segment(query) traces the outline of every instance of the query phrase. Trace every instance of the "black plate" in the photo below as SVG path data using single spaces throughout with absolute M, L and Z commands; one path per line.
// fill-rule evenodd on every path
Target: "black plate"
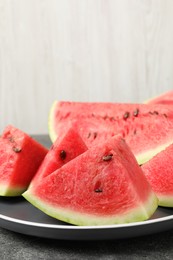
M 57 220 L 45 214 L 41 211 L 36 208 L 28 202 L 23 198 L 8 198 L 0 197 L 0 226 L 9 230 L 24 234 L 54 239 L 85 240 L 115 239 L 119 239 L 126 238 L 151 234 L 167 230 L 173 228 L 173 209 L 159 207 L 150 220 L 145 221 L 126 224 L 122 224 L 105 226 L 74 226 Z

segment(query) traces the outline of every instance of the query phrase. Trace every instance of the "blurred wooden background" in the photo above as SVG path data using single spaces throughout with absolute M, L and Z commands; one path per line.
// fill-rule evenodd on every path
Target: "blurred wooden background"
M 94 101 L 139 102 L 166 91 L 173 89 L 173 0 L 168 0 L 0 0 L 0 132 L 8 124 L 12 124 L 31 134 L 48 133 L 47 120 L 50 107 L 54 100 Z

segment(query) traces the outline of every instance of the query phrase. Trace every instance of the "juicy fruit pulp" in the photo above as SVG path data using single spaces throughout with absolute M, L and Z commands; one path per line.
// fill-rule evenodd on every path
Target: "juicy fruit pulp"
M 58 137 L 56 141 L 53 144 L 41 164 L 30 185 L 33 185 L 39 183 L 45 177 L 71 160 L 84 152 L 88 149 L 82 139 L 79 135 L 74 129 L 75 128 L 70 128 L 70 129 L 66 131 L 64 135 Z
M 149 218 L 153 214 L 157 207 L 157 199 L 130 149 L 122 138 L 115 136 L 101 144 L 94 145 L 88 150 L 43 179 L 43 182 L 30 188 L 22 195 L 31 203 L 47 214 L 55 218 L 77 225 L 103 225 L 119 223 L 125 223 L 144 220 Z
M 159 153 L 149 161 L 142 166 L 142 169 L 147 179 L 151 185 L 159 200 L 159 205 L 162 206 L 169 207 L 173 207 L 173 155 L 173 144 L 172 144 L 164 150 Z
M 46 154 L 48 150 L 40 144 L 25 133 L 18 129 L 12 126 L 7 126 L 4 131 L 0 138 L 0 196 L 18 196 L 26 190 L 31 180 L 38 168 Z
M 54 141 L 56 137 L 61 135 L 65 128 L 69 128 L 72 124 L 79 133 L 88 147 L 90 147 L 95 143 L 99 143 L 119 133 L 124 138 L 134 154 L 139 164 L 142 164 L 147 161 L 160 151 L 173 142 L 173 111 L 166 106 L 160 105 L 130 104 L 106 103 L 64 102 L 54 102 L 50 112 L 49 123 L 49 130 L 50 138 Z

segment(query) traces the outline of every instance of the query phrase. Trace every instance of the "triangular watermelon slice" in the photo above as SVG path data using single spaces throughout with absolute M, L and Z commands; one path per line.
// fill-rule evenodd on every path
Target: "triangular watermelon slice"
M 144 164 L 142 165 L 142 169 L 148 181 L 151 185 L 159 200 L 159 206 L 169 207 L 173 207 L 173 144 L 172 144 L 164 150 L 159 153 L 150 160 Z
M 93 146 L 85 152 L 69 162 L 48 176 L 43 179 L 41 183 L 31 186 L 23 195 L 29 202 L 47 214 L 53 217 L 72 224 L 79 225 L 103 225 L 123 223 L 146 220 L 154 213 L 157 207 L 157 198 L 152 190 L 134 156 L 124 140 L 120 137 L 115 136 L 103 143 Z
M 114 135 L 119 134 L 124 138 L 134 154 L 139 164 L 142 164 L 147 161 L 160 151 L 173 142 L 173 111 L 172 106 L 157 105 L 113 103 L 81 102 L 59 102 L 55 101 L 51 109 L 49 119 L 49 132 L 51 140 L 54 141 L 57 136 L 61 136 L 64 130 L 69 128 L 72 123 L 79 133 L 88 147 L 91 147 L 93 144 L 102 142 Z
M 58 137 L 56 141 L 53 144 L 45 157 L 38 170 L 31 182 L 30 185 L 34 185 L 34 183 L 39 183 L 45 177 L 71 160 L 84 152 L 88 149 L 87 147 L 80 136 L 75 130 L 72 126 L 69 130 L 68 128 L 63 135 Z
M 48 151 L 48 149 L 43 146 L 27 134 L 11 125 L 8 125 L 4 130 L 0 138 L 0 196 L 18 196 L 26 190 L 30 182 L 37 170 Z

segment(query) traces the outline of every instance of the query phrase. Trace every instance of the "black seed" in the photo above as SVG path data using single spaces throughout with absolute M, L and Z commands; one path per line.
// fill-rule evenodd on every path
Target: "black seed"
M 134 110 L 133 114 L 135 117 L 138 116 L 139 112 L 139 109 L 138 108 Z
M 13 137 L 9 137 L 8 139 L 12 144 L 14 142 L 14 138 Z
M 136 128 L 133 133 L 134 133 L 135 136 L 137 132 Z
M 154 112 L 149 111 L 149 114 L 154 115 L 154 114 L 157 115 L 159 114 L 158 111 L 152 111 Z
M 23 150 L 21 148 L 17 147 L 13 147 L 12 150 L 17 153 L 21 152 Z
M 158 115 L 159 114 L 158 111 L 154 111 L 154 114 Z
M 87 138 L 90 138 L 91 134 L 89 131 Z
M 101 193 L 102 191 L 102 189 L 100 188 L 98 188 L 94 190 L 96 193 Z
M 125 143 L 126 142 L 124 138 L 121 138 L 121 141 Z
M 110 161 L 112 159 L 113 155 L 114 154 L 110 154 L 102 157 L 103 161 Z
M 97 136 L 97 132 L 94 132 L 94 140 Z
M 163 114 L 163 116 L 167 118 L 167 114 Z
M 129 112 L 125 112 L 125 115 L 124 113 L 123 117 L 126 121 L 127 118 L 129 118 L 130 114 Z
M 63 150 L 61 150 L 60 155 L 60 156 L 63 161 L 66 157 L 66 152 Z

